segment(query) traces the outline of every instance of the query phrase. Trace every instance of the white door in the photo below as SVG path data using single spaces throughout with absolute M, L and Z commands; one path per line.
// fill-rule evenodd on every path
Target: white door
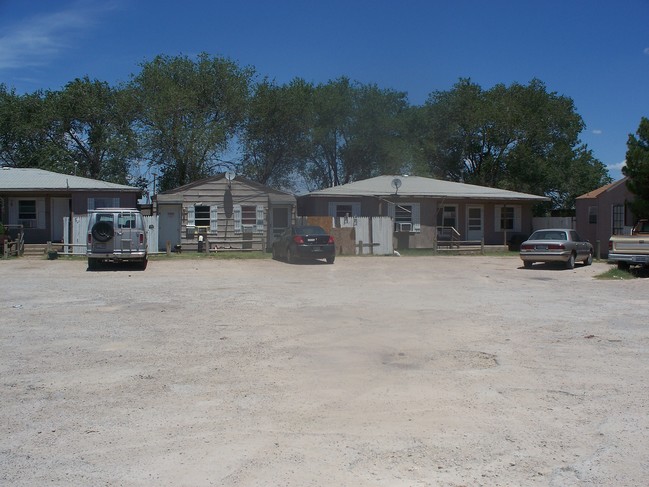
M 467 240 L 473 241 L 477 241 L 482 239 L 484 235 L 483 206 L 467 206 Z
M 182 205 L 158 205 L 159 226 L 158 229 L 158 244 L 159 250 L 166 250 L 167 241 L 172 247 L 181 243 L 181 217 Z
M 64 218 L 70 217 L 70 198 L 52 197 L 51 200 L 51 242 L 62 242 L 64 237 Z

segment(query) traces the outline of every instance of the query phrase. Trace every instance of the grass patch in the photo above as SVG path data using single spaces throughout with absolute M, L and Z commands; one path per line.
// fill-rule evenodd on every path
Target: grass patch
M 598 275 L 594 277 L 602 280 L 623 280 L 641 278 L 649 278 L 649 267 L 632 267 L 628 270 L 621 270 L 616 267 L 612 267 L 607 271 Z

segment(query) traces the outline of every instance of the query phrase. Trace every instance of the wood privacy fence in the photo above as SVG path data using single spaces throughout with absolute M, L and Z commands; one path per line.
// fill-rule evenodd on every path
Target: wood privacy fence
M 86 255 L 86 242 L 88 227 L 88 215 L 78 215 L 73 217 L 70 225 L 70 217 L 63 217 L 64 241 L 63 249 L 65 254 L 82 255 Z M 143 216 L 144 223 L 147 236 L 147 250 L 149 254 L 158 253 L 158 240 L 159 218 L 156 214 L 155 216 Z

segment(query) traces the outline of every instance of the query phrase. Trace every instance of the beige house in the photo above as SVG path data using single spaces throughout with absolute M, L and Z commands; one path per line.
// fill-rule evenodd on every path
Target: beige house
M 0 221 L 11 226 L 20 225 L 24 228 L 24 242 L 31 243 L 62 242 L 64 234 L 63 218 L 84 215 L 90 210 L 102 207 L 135 207 L 142 192 L 139 188 L 33 168 L 18 168 L 0 167 Z
M 595 247 L 600 249 L 599 258 L 606 258 L 608 254 L 608 242 L 611 235 L 624 233 L 635 224 L 634 217 L 628 206 L 628 202 L 633 200 L 633 195 L 626 186 L 627 177 L 599 188 L 576 198 L 576 231 L 584 238 L 590 241 Z
M 532 228 L 532 207 L 540 202 L 549 201 L 547 197 L 416 176 L 379 176 L 374 178 L 312 192 L 298 198 L 298 215 L 343 217 L 368 216 L 390 216 L 394 222 L 394 238 L 395 248 L 432 248 L 435 242 L 452 237 L 461 241 L 483 241 L 488 245 L 504 245 L 514 238 L 530 235 Z
M 226 173 L 200 180 L 175 189 L 159 193 L 153 197 L 155 211 L 159 216 L 159 249 L 164 251 L 167 247 L 191 250 L 265 250 L 269 249 L 275 236 L 280 235 L 295 219 L 296 200 L 293 195 Z

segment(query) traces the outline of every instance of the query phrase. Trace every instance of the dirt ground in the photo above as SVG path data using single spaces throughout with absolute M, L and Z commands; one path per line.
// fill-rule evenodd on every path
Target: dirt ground
M 592 278 L 609 267 L 602 262 L 568 271 L 542 265 L 526 271 L 514 257 L 346 257 L 331 265 L 291 265 L 270 260 L 152 260 L 146 272 L 123 268 L 88 273 L 85 261 L 0 260 L 3 283 L 0 311 L 0 484 L 16 486 L 466 486 L 645 486 L 649 477 L 649 322 L 647 316 L 647 279 L 604 281 Z

